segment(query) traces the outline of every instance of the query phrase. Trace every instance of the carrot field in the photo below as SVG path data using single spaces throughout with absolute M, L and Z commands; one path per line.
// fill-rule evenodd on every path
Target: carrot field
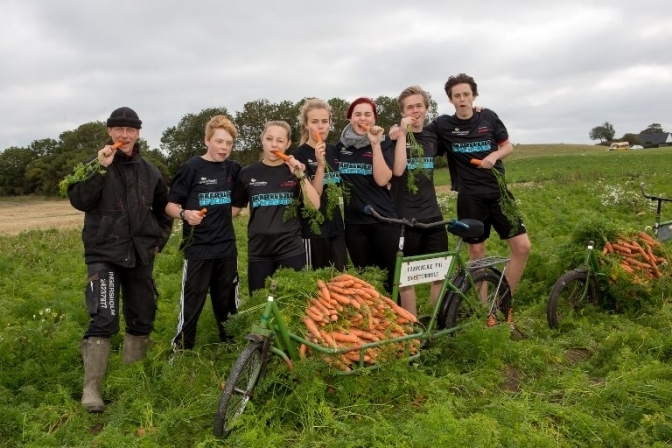
M 256 312 L 243 313 L 231 321 L 229 330 L 237 335 L 236 343 L 220 344 L 210 305 L 206 305 L 199 325 L 196 348 L 170 360 L 170 345 L 177 323 L 183 259 L 178 247 L 181 230 L 176 224 L 169 244 L 157 259 L 155 274 L 160 296 L 153 346 L 146 361 L 124 366 L 119 352 L 124 334 L 115 335 L 103 392 L 106 402 L 105 414 L 87 414 L 80 405 L 83 370 L 78 343 L 89 320 L 82 300 L 86 273 L 78 224 L 42 226 L 0 233 L 0 446 L 9 447 L 356 447 L 619 447 L 670 446 L 672 440 L 672 284 L 667 263 L 660 264 L 664 276 L 635 285 L 620 271 L 613 273 L 613 290 L 603 308 L 588 308 L 584 314 L 555 331 L 548 328 L 545 312 L 547 294 L 560 273 L 582 261 L 587 240 L 592 238 L 600 249 L 612 235 L 643 231 L 653 224 L 655 209 L 638 193 L 641 181 L 652 194 L 672 197 L 672 148 L 609 152 L 598 146 L 554 145 L 518 145 L 506 163 L 508 183 L 523 213 L 533 248 L 514 302 L 515 332 L 507 325 L 473 327 L 436 341 L 416 360 L 392 359 L 375 370 L 352 376 L 335 376 L 324 362 L 313 360 L 297 363 L 293 374 L 278 360 L 271 363 L 237 429 L 224 441 L 212 435 L 214 413 L 224 380 L 246 341 L 242 338 Z M 278 301 L 284 306 L 306 307 L 306 290 L 316 289 L 315 274 L 280 272 Z M 246 286 L 246 216 L 235 219 L 240 264 L 242 311 L 263 299 L 264 291 L 250 299 Z M 436 177 L 444 218 L 455 216 L 455 196 L 441 186 L 450 183 L 445 168 Z M 488 253 L 507 255 L 507 245 L 494 236 L 488 241 Z M 38 199 L 23 198 L 20 205 L 0 205 L 0 216 Z M 427 311 L 426 288 L 419 288 L 421 313 Z M 672 204 L 663 208 L 663 216 L 672 219 Z M 662 245 L 670 260 L 672 242 Z M 365 275 L 376 285 L 376 272 Z

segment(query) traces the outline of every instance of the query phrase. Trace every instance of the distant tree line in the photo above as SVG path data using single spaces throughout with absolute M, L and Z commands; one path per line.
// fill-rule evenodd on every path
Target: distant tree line
M 600 140 L 599 144 L 608 144 L 613 141 L 616 134 L 615 130 L 612 124 L 608 122 L 606 122 L 601 125 L 592 128 L 588 135 L 591 140 Z M 641 134 L 647 134 L 664 133 L 664 131 L 661 124 L 657 123 L 651 123 L 646 129 L 642 130 L 639 134 L 627 133 L 617 140 L 620 141 L 627 141 L 631 145 L 642 145 L 644 141 L 638 136 Z
M 180 166 L 190 158 L 205 153 L 204 129 L 207 122 L 213 115 L 224 114 L 234 122 L 239 132 L 231 158 L 245 166 L 259 160 L 261 152 L 260 136 L 267 121 L 286 120 L 292 128 L 292 140 L 297 146 L 300 134 L 298 119 L 299 110 L 306 98 L 295 103 L 288 101 L 274 103 L 261 99 L 245 103 L 242 110 L 231 115 L 225 107 L 208 108 L 196 113 L 189 113 L 183 116 L 177 124 L 166 129 L 162 134 L 159 148 L 149 148 L 145 139 L 139 139 L 143 156 L 156 165 L 169 183 Z M 57 140 L 49 138 L 34 141 L 26 147 L 9 147 L 0 152 L 0 196 L 14 196 L 29 195 L 54 196 L 58 194 L 58 183 L 79 163 L 95 154 L 109 140 L 105 123 L 96 121 L 83 124 L 76 129 L 62 132 Z M 381 96 L 373 100 L 377 103 L 378 124 L 388 130 L 391 125 L 399 122 L 400 116 L 396 98 Z M 333 116 L 330 142 L 336 142 L 348 121 L 345 116 L 349 103 L 343 99 L 335 98 L 328 100 Z M 430 121 L 438 115 L 436 102 L 431 100 L 428 115 Z M 151 118 L 144 118 L 146 126 L 151 126 Z

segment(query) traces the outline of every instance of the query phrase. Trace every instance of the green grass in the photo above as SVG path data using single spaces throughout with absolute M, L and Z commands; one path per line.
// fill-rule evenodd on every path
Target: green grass
M 221 385 L 242 346 L 221 346 L 209 304 L 205 308 L 199 324 L 197 348 L 168 364 L 169 344 L 176 328 L 182 261 L 175 235 L 157 261 L 155 275 L 161 296 L 153 346 L 146 361 L 129 366 L 122 365 L 119 352 L 123 336 L 116 334 L 104 387 L 107 409 L 103 415 L 86 414 L 79 404 L 83 371 L 77 346 L 88 320 L 83 304 L 85 270 L 79 231 L 33 231 L 0 240 L 0 445 L 8 447 L 207 447 L 224 446 L 259 447 L 427 447 L 450 446 L 501 447 L 668 446 L 672 441 L 672 303 L 669 277 L 634 299 L 638 305 L 619 313 L 591 309 L 562 331 L 549 331 L 545 318 L 545 303 L 550 287 L 561 272 L 580 261 L 586 239 L 617 230 L 641 229 L 653 223 L 654 210 L 638 193 L 639 182 L 645 182 L 650 193 L 672 196 L 672 148 L 608 153 L 602 147 L 563 145 L 518 145 L 506 163 L 508 181 L 525 215 L 533 249 L 515 301 L 515 321 L 523 337 L 512 340 L 506 325 L 488 329 L 472 328 L 442 339 L 425 352 L 418 362 L 394 362 L 376 371 L 350 377 L 325 376 L 320 365 L 300 362 L 293 377 L 280 362 L 273 361 L 239 427 L 225 443 L 212 437 L 212 423 Z M 245 218 L 236 222 L 242 282 L 245 286 Z M 494 236 L 488 241 L 488 252 L 507 254 L 507 245 Z M 455 216 L 454 196 L 441 195 L 444 216 Z M 301 275 L 284 274 L 283 278 L 303 288 Z M 663 217 L 672 218 L 672 206 L 664 207 Z M 436 182 L 447 183 L 446 175 L 439 171 Z

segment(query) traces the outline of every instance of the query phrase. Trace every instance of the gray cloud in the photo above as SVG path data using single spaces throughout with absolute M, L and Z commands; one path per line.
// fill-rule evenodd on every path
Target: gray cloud
M 672 102 L 672 56 L 666 48 L 672 39 L 672 13 L 666 0 L 504 1 L 487 0 L 463 5 L 437 0 L 408 4 L 379 0 L 364 3 L 350 0 L 327 4 L 305 1 L 283 2 L 237 2 L 157 0 L 79 1 L 8 0 L 0 5 L 4 26 L 0 31 L 0 56 L 4 62 L 0 74 L 0 149 L 58 135 L 89 121 L 104 120 L 114 108 L 125 105 L 135 108 L 145 123 L 143 134 L 153 148 L 159 146 L 161 133 L 187 113 L 195 113 L 207 107 L 226 107 L 232 114 L 246 103 L 263 97 L 273 102 L 311 97 L 352 99 L 359 96 L 397 95 L 406 85 L 419 84 L 432 93 L 442 113 L 453 113 L 442 88 L 447 76 L 466 71 L 479 81 L 480 103 L 496 111 L 508 126 L 514 143 L 589 143 L 588 130 L 609 120 L 619 134 L 642 131 L 651 122 L 661 123 L 666 130 L 672 130 L 669 106 Z

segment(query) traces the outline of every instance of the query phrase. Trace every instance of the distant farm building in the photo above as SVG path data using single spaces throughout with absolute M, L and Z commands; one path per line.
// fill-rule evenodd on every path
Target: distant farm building
M 645 147 L 659 147 L 672 146 L 672 133 L 666 132 L 661 133 L 642 133 L 638 135 L 639 138 L 643 143 Z

